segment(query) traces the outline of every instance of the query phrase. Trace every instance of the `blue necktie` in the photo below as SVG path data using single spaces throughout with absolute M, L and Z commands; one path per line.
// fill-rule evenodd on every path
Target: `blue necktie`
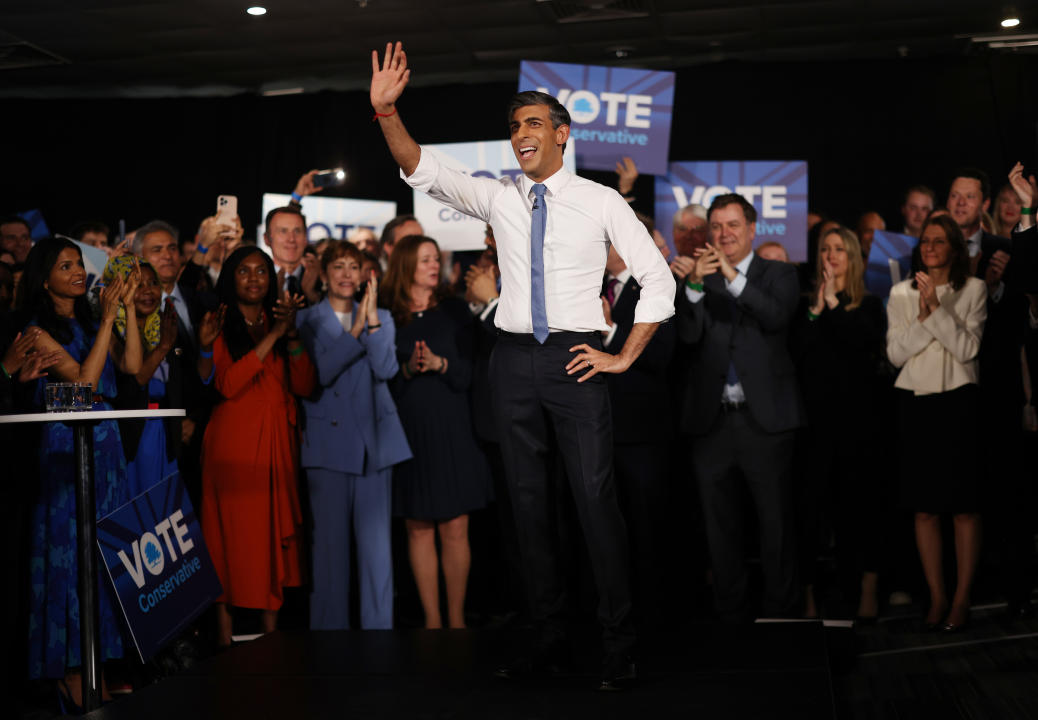
M 540 182 L 532 186 L 534 197 L 532 213 L 531 238 L 531 306 L 533 333 L 538 342 L 543 344 L 547 338 L 549 333 L 546 315 L 543 257 L 543 246 L 547 216 L 544 198 L 546 186 Z

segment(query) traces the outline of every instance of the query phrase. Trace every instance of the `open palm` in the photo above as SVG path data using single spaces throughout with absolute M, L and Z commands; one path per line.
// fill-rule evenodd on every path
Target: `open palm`
M 377 50 L 372 52 L 372 67 L 373 71 L 370 89 L 370 97 L 373 108 L 378 112 L 385 112 L 390 110 L 402 93 L 404 88 L 409 81 L 410 71 L 407 67 L 407 59 L 402 47 L 402 42 L 397 42 L 394 47 L 392 43 L 387 43 L 384 59 L 380 68 Z

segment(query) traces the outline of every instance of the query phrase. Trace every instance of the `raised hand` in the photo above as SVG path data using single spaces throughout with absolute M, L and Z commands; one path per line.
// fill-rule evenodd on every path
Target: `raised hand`
M 378 285 L 378 280 L 373 272 L 368 281 L 363 300 L 365 304 L 365 312 L 368 325 L 380 325 L 377 309 Z
M 303 197 L 322 191 L 324 189 L 316 186 L 313 179 L 316 174 L 318 174 L 319 170 L 313 169 L 303 174 L 298 180 L 294 190 L 295 193 Z
M 110 320 L 114 321 L 117 315 L 119 307 L 122 302 L 122 296 L 125 290 L 125 283 L 121 275 L 115 275 L 109 283 L 102 288 L 100 295 L 100 302 L 102 318 L 106 320 Z
M 216 311 L 210 311 L 204 314 L 198 333 L 199 335 L 199 343 L 202 348 L 210 348 L 221 332 L 227 307 L 225 304 L 221 304 Z
M 284 335 L 295 327 L 295 320 L 297 309 L 303 304 L 305 299 L 302 295 L 294 295 L 285 290 L 281 298 L 279 298 L 273 310 L 274 321 L 271 332 L 275 332 L 279 338 Z
M 933 281 L 926 272 L 918 272 L 914 275 L 920 295 L 920 320 L 925 320 L 940 304 L 936 294 L 936 287 Z
M 617 161 L 616 166 L 616 172 L 618 176 L 618 190 L 620 194 L 626 196 L 632 191 L 635 182 L 639 174 L 635 163 L 631 157 L 624 156 L 621 161 Z
M 466 299 L 470 302 L 485 304 L 498 296 L 495 277 L 493 268 L 480 268 L 474 265 L 467 270 L 465 278 L 466 288 Z
M 1028 180 L 1024 176 L 1024 167 L 1022 163 L 1017 162 L 1010 171 L 1008 178 L 1014 190 L 1021 201 L 1023 207 L 1034 207 L 1035 195 L 1035 176 L 1032 174 Z
M 839 305 L 839 301 L 837 297 L 836 285 L 832 265 L 827 262 L 823 262 L 823 279 L 824 299 L 826 303 L 831 309 L 835 309 Z
M 178 334 L 177 314 L 175 308 L 173 298 L 167 298 L 165 306 L 163 309 L 160 322 L 160 333 L 158 346 L 167 352 L 174 347 Z
M 305 252 L 301 260 L 304 269 L 300 285 L 301 290 L 309 302 L 315 304 L 321 300 L 316 288 L 320 277 L 320 262 L 316 256 Z
M 370 89 L 370 99 L 375 112 L 383 114 L 392 112 L 396 102 L 402 93 L 409 80 L 410 71 L 407 67 L 407 58 L 400 41 L 395 44 L 387 43 L 384 58 L 380 68 L 377 50 L 372 52 L 372 77 Z
M 137 289 L 141 281 L 141 275 L 139 261 L 136 257 L 133 260 L 133 265 L 125 280 L 124 289 L 121 297 L 121 301 L 129 315 L 135 312 L 134 298 Z
M 694 283 L 701 283 L 703 278 L 716 272 L 721 268 L 720 254 L 710 245 L 704 248 L 697 248 L 695 252 L 695 259 L 693 269 L 688 276 L 689 280 Z

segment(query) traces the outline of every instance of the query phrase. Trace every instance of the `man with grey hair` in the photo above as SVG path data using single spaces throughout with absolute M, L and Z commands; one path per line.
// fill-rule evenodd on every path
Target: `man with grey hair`
M 133 253 L 150 264 L 154 268 L 162 289 L 161 307 L 165 307 L 167 298 L 171 298 L 180 321 L 193 338 L 194 326 L 189 311 L 185 295 L 178 285 L 177 280 L 181 269 L 180 254 L 178 242 L 179 234 L 178 230 L 167 222 L 160 220 L 151 220 L 135 232 L 132 247 Z
M 707 209 L 700 204 L 691 204 L 678 210 L 673 219 L 673 238 L 676 254 L 670 262 L 671 271 L 680 282 L 693 270 L 695 250 L 706 247 L 708 234 Z

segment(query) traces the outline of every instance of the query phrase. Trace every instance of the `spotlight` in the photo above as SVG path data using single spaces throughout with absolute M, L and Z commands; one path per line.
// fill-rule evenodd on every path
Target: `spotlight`
M 1007 18 L 1001 21 L 1001 26 L 1004 28 L 1010 28 L 1018 26 L 1020 22 L 1019 18 L 1011 17 L 1012 18 Z
M 255 6 L 247 8 L 246 12 L 251 15 L 256 16 L 261 16 L 266 14 L 268 10 L 264 7 L 258 6 Z
M 1011 28 L 1016 27 L 1021 23 L 1015 7 L 1011 6 L 1004 6 L 1003 11 L 1003 18 L 1000 24 L 1002 28 Z

